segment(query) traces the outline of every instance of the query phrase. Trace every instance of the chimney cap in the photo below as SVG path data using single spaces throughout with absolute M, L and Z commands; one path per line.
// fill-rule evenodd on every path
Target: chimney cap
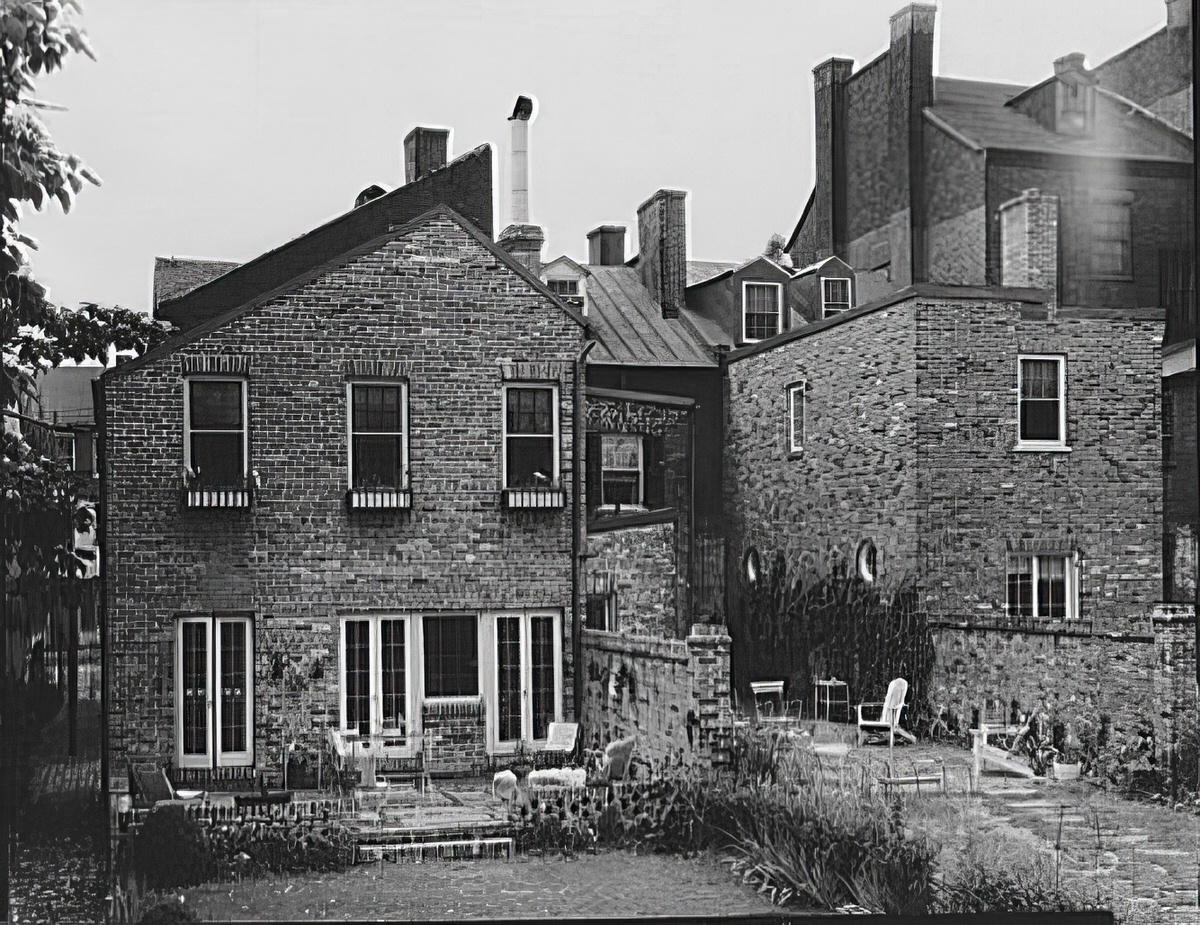
M 532 118 L 533 110 L 533 103 L 532 99 L 523 95 L 519 95 L 516 102 L 512 115 L 509 117 L 509 121 L 519 120 L 524 121 L 528 121 Z
M 450 129 L 425 126 L 414 126 L 404 138 L 405 143 L 419 134 L 431 136 L 443 136 L 448 137 L 450 133 Z
M 619 233 L 624 234 L 626 231 L 626 225 L 606 224 L 598 226 L 587 233 L 587 237 L 591 237 L 598 234 L 605 233 Z
M 1077 73 L 1087 75 L 1088 72 L 1085 66 L 1086 55 L 1081 52 L 1074 52 L 1058 58 L 1054 62 L 1054 71 L 1055 75 L 1060 75 L 1066 73 Z
M 910 32 L 934 32 L 937 9 L 936 4 L 916 3 L 910 3 L 892 15 L 889 20 L 893 34 L 893 39 L 899 34 Z M 897 25 L 902 26 L 897 33 Z

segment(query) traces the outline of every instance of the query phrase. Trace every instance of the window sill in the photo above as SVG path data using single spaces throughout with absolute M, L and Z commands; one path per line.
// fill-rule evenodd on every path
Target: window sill
M 560 488 L 503 488 L 501 494 L 501 500 L 504 507 L 512 509 L 555 508 L 566 507 L 565 490 Z
M 183 492 L 183 498 L 184 506 L 188 508 L 249 508 L 252 504 L 252 493 L 250 487 L 184 487 Z
M 1013 447 L 1013 452 L 1065 453 L 1072 453 L 1072 448 L 1064 444 L 1017 443 Z
M 346 496 L 347 505 L 351 509 L 411 509 L 411 490 L 407 488 L 399 489 L 388 488 L 386 489 L 351 489 L 347 491 Z
M 632 512 L 626 513 L 624 509 L 618 514 L 611 513 L 601 516 L 598 509 L 594 509 L 587 525 L 588 533 L 600 533 L 629 527 L 646 526 L 676 521 L 679 513 L 673 508 L 663 508 L 641 512 Z
M 616 515 L 628 513 L 644 513 L 649 510 L 646 506 L 639 504 L 623 504 L 619 506 L 614 504 L 603 504 L 594 509 L 597 515 Z

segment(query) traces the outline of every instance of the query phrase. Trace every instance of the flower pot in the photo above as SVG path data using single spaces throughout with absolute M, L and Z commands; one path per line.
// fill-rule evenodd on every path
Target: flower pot
M 1078 761 L 1069 763 L 1053 761 L 1053 775 L 1056 780 L 1062 781 L 1077 780 L 1080 775 L 1081 765 Z

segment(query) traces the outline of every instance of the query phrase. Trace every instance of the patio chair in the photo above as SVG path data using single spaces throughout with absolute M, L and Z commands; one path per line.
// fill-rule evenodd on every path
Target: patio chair
M 534 753 L 534 767 L 560 767 L 574 762 L 579 723 L 551 722 L 548 727 L 545 746 Z
M 889 749 L 893 748 L 897 736 L 911 743 L 915 743 L 915 736 L 900 727 L 900 719 L 908 689 L 908 682 L 902 678 L 896 678 L 890 682 L 883 702 L 860 703 L 857 707 L 857 745 L 862 746 L 867 739 L 881 740 L 886 733 Z
M 152 770 L 138 769 L 131 761 L 128 765 L 130 790 L 136 808 L 151 809 L 160 803 L 185 802 L 193 802 L 204 798 L 206 794 L 204 790 L 176 789 L 172 784 L 165 768 L 159 767 Z

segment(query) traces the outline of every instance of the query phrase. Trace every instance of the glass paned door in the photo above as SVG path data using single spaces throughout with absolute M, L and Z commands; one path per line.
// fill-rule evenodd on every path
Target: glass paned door
M 495 658 L 494 725 L 494 745 L 501 748 L 515 747 L 519 741 L 533 742 L 546 739 L 549 724 L 555 720 L 560 709 L 561 653 L 558 632 L 559 618 L 556 614 L 499 614 L 494 617 Z
M 204 616 L 183 618 L 179 622 L 177 637 L 176 705 L 177 749 L 180 767 L 246 766 L 252 764 L 253 723 L 251 620 L 247 617 Z
M 346 618 L 342 623 L 341 728 L 346 732 L 382 737 L 384 748 L 406 748 L 411 727 L 410 707 L 412 702 L 409 689 L 411 676 L 408 663 L 409 643 L 409 621 L 404 617 Z

